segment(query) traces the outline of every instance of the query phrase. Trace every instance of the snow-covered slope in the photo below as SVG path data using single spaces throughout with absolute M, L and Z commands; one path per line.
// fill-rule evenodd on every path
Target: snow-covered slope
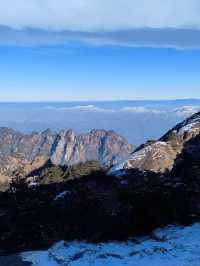
M 128 169 L 132 169 L 136 168 L 145 171 L 164 172 L 167 170 L 171 170 L 173 166 L 175 160 L 178 154 L 180 154 L 186 143 L 200 134 L 200 113 L 197 113 L 176 126 L 164 135 L 160 140 L 153 142 L 148 143 L 142 146 L 134 152 L 132 154 L 128 159 L 121 163 L 113 167 L 110 172 L 114 173 L 120 170 Z
M 113 167 L 110 173 L 115 172 L 121 170 L 135 168 L 142 170 L 145 170 L 157 172 L 162 172 L 166 169 L 169 169 L 171 165 L 171 160 L 175 160 L 176 154 L 170 144 L 169 144 L 165 142 L 158 141 L 141 149 L 135 152 L 126 160 L 120 164 Z
M 33 266 L 59 266 L 63 265 L 74 266 L 87 266 L 91 265 L 96 266 L 108 265 L 117 266 L 124 266 L 122 265 L 131 266 L 200 266 L 200 224 L 196 224 L 186 227 L 172 226 L 154 231 L 151 236 L 142 238 L 133 239 L 126 242 L 113 242 L 97 244 L 89 244 L 82 242 L 77 242 L 67 243 L 63 241 L 58 243 L 47 251 L 35 252 L 29 252 L 22 255 L 24 261 L 29 261 L 33 263 Z

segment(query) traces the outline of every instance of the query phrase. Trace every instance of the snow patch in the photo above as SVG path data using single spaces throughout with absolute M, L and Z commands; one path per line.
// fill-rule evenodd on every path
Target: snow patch
M 143 160 L 147 158 L 148 153 L 152 152 L 152 159 L 155 160 L 162 158 L 163 158 L 163 155 L 160 154 L 160 147 L 166 147 L 168 144 L 166 142 L 160 141 L 158 141 L 154 143 L 133 153 L 128 159 L 121 163 L 113 167 L 109 172 L 109 174 L 117 174 L 117 172 L 124 169 L 128 169 L 133 168 L 132 164 L 134 163 L 132 162 L 138 162 Z
M 69 191 L 64 191 L 60 193 L 53 199 L 56 201 L 60 199 L 64 199 L 66 196 L 71 194 L 71 192 Z
M 194 117 L 188 121 L 186 120 L 183 124 L 183 125 L 177 132 L 178 136 L 184 135 L 185 132 L 192 133 L 198 133 L 200 130 L 199 126 L 200 124 L 200 118 L 199 116 L 195 116 L 197 117 Z
M 22 256 L 24 260 L 33 262 L 33 266 L 39 265 L 46 266 L 58 266 L 62 265 L 75 266 L 87 266 L 91 265 L 96 266 L 100 266 L 104 265 L 111 266 L 111 265 L 120 266 L 126 265 L 127 266 L 200 266 L 200 224 L 198 223 L 188 227 L 174 226 L 170 226 L 163 229 L 158 229 L 153 232 L 151 236 L 132 239 L 126 242 L 112 242 L 96 244 L 89 244 L 85 242 L 67 242 L 61 241 L 47 251 L 37 252 L 31 252 L 23 253 Z

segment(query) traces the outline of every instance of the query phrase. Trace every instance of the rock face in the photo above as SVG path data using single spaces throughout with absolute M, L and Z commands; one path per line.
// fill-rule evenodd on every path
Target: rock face
M 133 147 L 122 137 L 112 131 L 98 130 L 94 130 L 87 134 L 77 135 L 71 130 L 64 130 L 57 134 L 48 130 L 40 133 L 36 132 L 28 135 L 6 128 L 0 128 L 0 163 L 2 180 L 6 180 L 5 176 L 9 176 L 9 173 L 22 166 L 26 172 L 29 172 L 40 167 L 49 159 L 56 165 L 71 165 L 91 160 L 99 161 L 104 166 L 109 166 L 112 164 L 119 162 L 132 153 Z
M 148 143 L 145 145 L 143 145 L 134 152 L 129 158 L 129 159 L 124 161 L 124 162 L 113 167 L 112 172 L 119 171 L 117 170 L 131 169 L 135 168 L 146 171 L 160 172 L 164 172 L 172 169 L 175 161 L 178 156 L 182 151 L 187 143 L 194 138 L 200 134 L 200 113 L 198 113 L 179 124 L 171 130 L 159 140 L 152 143 Z
M 169 169 L 171 166 L 171 162 L 176 158 L 176 154 L 170 144 L 168 144 L 165 142 L 157 141 L 157 142 L 137 151 L 132 154 L 129 158 L 129 159 L 113 168 L 112 170 L 116 171 L 118 170 L 125 169 L 129 169 L 136 168 L 141 170 L 145 170 L 157 172 L 164 171 L 165 169 Z

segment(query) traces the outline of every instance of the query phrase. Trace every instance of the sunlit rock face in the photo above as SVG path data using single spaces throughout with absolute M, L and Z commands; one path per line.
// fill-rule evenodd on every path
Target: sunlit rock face
M 71 165 L 92 160 L 100 161 L 101 165 L 108 167 L 112 164 L 115 164 L 126 158 L 133 151 L 133 147 L 122 137 L 112 131 L 98 130 L 94 130 L 87 134 L 77 135 L 71 130 L 64 130 L 59 133 L 52 132 L 50 129 L 43 132 L 34 132 L 30 135 L 21 133 L 8 128 L 0 128 L 0 163 L 2 179 L 2 183 L 5 181 L 12 171 L 22 166 L 26 172 L 29 172 L 40 167 L 49 159 L 56 165 Z
M 160 140 L 148 142 L 139 148 L 126 160 L 122 163 L 114 166 L 111 172 L 115 172 L 120 170 L 137 168 L 138 169 L 146 171 L 161 172 L 165 172 L 172 169 L 175 161 L 177 157 L 183 150 L 189 141 L 197 137 L 200 133 L 200 113 L 198 113 L 179 124 L 164 135 Z

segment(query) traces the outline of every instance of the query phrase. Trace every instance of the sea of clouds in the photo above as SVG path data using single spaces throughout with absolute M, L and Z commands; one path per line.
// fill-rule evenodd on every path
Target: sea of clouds
M 46 103 L 26 103 L 0 104 L 0 126 L 13 128 L 20 131 L 27 133 L 34 131 L 42 131 L 48 128 L 54 131 L 59 131 L 63 129 L 73 129 L 77 134 L 87 132 L 95 128 L 110 130 L 114 130 L 119 134 L 123 136 L 131 143 L 137 146 L 149 139 L 155 139 L 159 138 L 167 131 L 186 118 L 199 111 L 200 111 L 200 101 L 166 102 L 158 101 L 154 102 L 138 101 L 118 101 L 114 102 L 90 102 Z

